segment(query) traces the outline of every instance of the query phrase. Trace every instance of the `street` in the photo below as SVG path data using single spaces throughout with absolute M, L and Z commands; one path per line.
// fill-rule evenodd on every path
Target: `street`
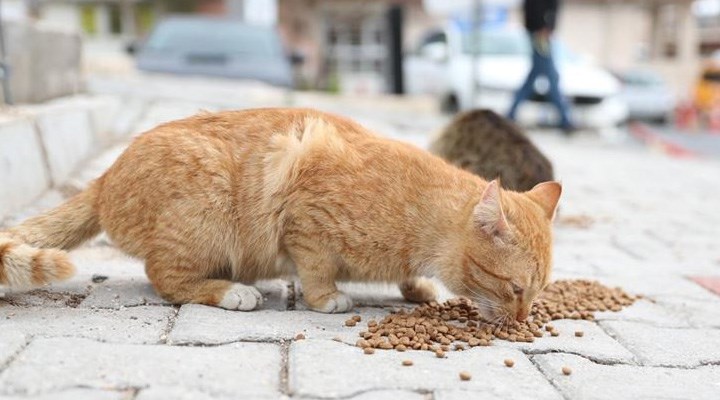
M 67 282 L 28 292 L 8 292 L 0 300 L 0 399 L 302 399 L 632 399 L 671 398 L 717 399 L 720 392 L 720 218 L 715 206 L 720 203 L 720 152 L 699 145 L 710 156 L 678 158 L 645 146 L 623 132 L 613 138 L 584 131 L 569 139 L 554 131 L 532 131 L 530 136 L 552 162 L 564 189 L 555 230 L 553 279 L 594 279 L 645 297 L 622 312 L 599 312 L 595 321 L 560 320 L 553 324 L 561 331 L 560 337 L 544 337 L 531 344 L 496 340 L 491 346 L 450 353 L 444 360 L 422 351 L 378 351 L 368 356 L 354 345 L 365 324 L 347 328 L 343 322 L 355 313 L 366 321 L 386 315 L 393 308 L 407 306 L 396 287 L 348 283 L 341 287 L 357 301 L 353 314 L 326 315 L 306 310 L 298 282 L 279 280 L 260 283 L 266 302 L 260 311 L 238 312 L 198 305 L 171 306 L 152 292 L 141 262 L 122 255 L 104 235 L 71 253 L 79 273 Z M 121 77 L 88 76 L 88 93 L 118 98 L 127 118 L 112 123 L 125 126 L 129 135 L 137 135 L 163 122 L 201 111 L 274 106 L 313 107 L 351 117 L 381 134 L 424 147 L 449 118 L 438 113 L 434 99 L 379 96 L 366 98 L 286 91 L 265 86 L 224 80 L 135 74 Z M 7 227 L 57 204 L 101 174 L 129 143 L 129 137 L 107 148 L 76 172 L 63 191 L 52 189 L 29 207 L 0 222 Z M 474 378 L 464 383 L 458 379 L 458 371 L 468 370 Z M 502 365 L 508 357 L 516 362 L 512 369 Z M 573 330 L 583 329 L 585 337 L 573 337 Z M 405 358 L 414 361 L 413 367 L 400 366 Z M 565 365 L 573 369 L 570 376 L 560 372 Z M 453 296 L 442 290 L 442 300 Z

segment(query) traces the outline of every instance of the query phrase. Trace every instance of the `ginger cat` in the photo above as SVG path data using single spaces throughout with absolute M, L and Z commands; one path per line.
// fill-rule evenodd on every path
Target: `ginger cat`
M 308 306 L 320 312 L 344 312 L 353 308 L 351 299 L 335 287 L 338 280 L 397 282 L 405 298 L 418 303 L 435 299 L 435 289 L 424 276 L 436 276 L 453 292 L 479 301 L 488 318 L 509 317 L 524 320 L 536 295 L 548 283 L 551 266 L 551 224 L 562 188 L 557 182 L 545 182 L 524 193 L 502 190 L 497 181 L 487 182 L 411 145 L 379 137 L 348 119 L 307 109 L 260 109 L 202 114 L 158 126 L 137 138 L 105 174 L 63 205 L 0 234 L 0 283 L 14 287 L 25 287 L 68 278 L 75 270 L 64 250 L 75 247 L 104 230 L 122 251 L 145 260 L 147 275 L 159 294 L 173 303 L 198 303 L 235 310 L 254 310 L 263 300 L 253 285 L 254 281 L 298 274 Z

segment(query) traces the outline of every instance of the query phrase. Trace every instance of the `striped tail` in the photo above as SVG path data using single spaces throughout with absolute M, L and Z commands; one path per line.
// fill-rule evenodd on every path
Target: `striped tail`
M 85 191 L 78 194 L 60 206 L 42 215 L 32 218 L 5 232 L 0 232 L 0 285 L 19 288 L 26 288 L 45 284 L 70 278 L 74 274 L 75 269 L 64 250 L 73 248 L 96 235 L 100 232 L 100 226 L 96 210 L 97 184 L 93 184 Z

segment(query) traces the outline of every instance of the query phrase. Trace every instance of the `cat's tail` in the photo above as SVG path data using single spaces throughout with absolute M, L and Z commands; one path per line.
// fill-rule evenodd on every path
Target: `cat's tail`
M 23 288 L 42 285 L 47 283 L 67 279 L 76 271 L 65 250 L 75 247 L 98 234 L 101 229 L 96 208 L 98 185 L 94 182 L 88 189 L 76 195 L 65 203 L 39 216 L 27 220 L 20 225 L 4 232 L 0 232 L 0 285 Z

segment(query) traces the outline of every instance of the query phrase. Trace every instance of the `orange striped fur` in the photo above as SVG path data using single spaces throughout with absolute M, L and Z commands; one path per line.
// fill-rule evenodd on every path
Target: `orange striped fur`
M 343 312 L 353 306 L 348 296 L 336 290 L 336 280 L 397 282 L 406 299 L 419 302 L 434 299 L 436 289 L 422 276 L 435 275 L 457 294 L 476 298 L 491 316 L 506 315 L 520 319 L 525 318 L 533 298 L 548 281 L 551 264 L 551 223 L 561 191 L 559 183 L 547 182 L 524 194 L 503 190 L 496 181 L 488 182 L 408 144 L 378 137 L 348 119 L 308 109 L 258 109 L 204 114 L 160 125 L 136 139 L 103 176 L 67 203 L 50 212 L 27 221 L 0 236 L 0 283 L 12 286 L 36 285 L 69 277 L 73 269 L 64 252 L 104 229 L 118 247 L 131 255 L 145 260 L 147 275 L 160 295 L 175 303 L 199 303 L 241 310 L 254 309 L 262 300 L 252 282 L 295 274 L 300 278 L 306 303 L 322 312 Z

